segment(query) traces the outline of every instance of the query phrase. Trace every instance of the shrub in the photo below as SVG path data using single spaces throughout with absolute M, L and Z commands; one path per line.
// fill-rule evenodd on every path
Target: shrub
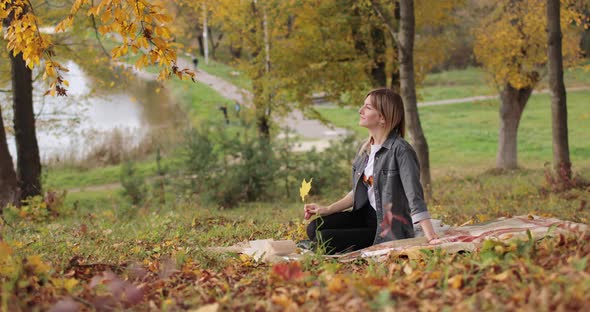
M 208 128 L 204 127 L 198 130 L 191 130 L 187 135 L 184 149 L 186 174 L 191 178 L 189 183 L 185 182 L 179 184 L 186 192 L 197 195 L 203 202 L 213 202 L 222 207 L 233 207 L 239 203 L 297 196 L 296 189 L 303 178 L 313 177 L 314 183 L 311 194 L 322 195 L 343 194 L 350 186 L 350 165 L 358 145 L 356 138 L 351 136 L 333 142 L 330 147 L 321 152 L 315 150 L 301 153 L 293 152 L 292 147 L 287 141 L 276 140 L 270 145 L 248 137 L 244 131 L 241 138 L 239 133 L 232 137 L 225 129 Z
M 295 169 L 292 173 L 299 182 L 304 178 L 313 177 L 313 186 L 310 193 L 314 195 L 333 196 L 340 196 L 351 188 L 351 179 L 350 175 L 351 169 L 351 164 L 360 143 L 354 135 L 350 135 L 339 140 L 332 141 L 329 147 L 323 151 L 319 152 L 314 150 L 302 153 L 297 157 Z
M 193 130 L 188 133 L 185 145 L 185 161 L 187 173 L 191 179 L 190 183 L 180 184 L 191 193 L 198 194 L 200 198 L 206 201 L 212 201 L 223 207 L 232 207 L 243 201 L 254 201 L 267 198 L 273 193 L 269 188 L 274 181 L 277 162 L 271 148 L 262 144 L 256 140 L 246 138 L 242 139 L 238 136 L 231 137 L 223 130 L 212 132 L 209 128 L 202 128 L 198 130 Z
M 65 190 L 60 193 L 50 190 L 43 196 L 41 195 L 30 197 L 22 201 L 21 205 L 18 207 L 11 205 L 7 206 L 4 212 L 7 221 L 15 221 L 21 219 L 36 222 L 45 222 L 58 216 L 63 204 L 66 194 Z
M 121 173 L 120 180 L 122 187 L 121 195 L 129 199 L 133 205 L 138 205 L 142 203 L 145 199 L 147 194 L 147 190 L 144 178 L 138 175 L 136 171 L 134 163 L 130 161 L 128 161 L 122 165 L 121 169 Z

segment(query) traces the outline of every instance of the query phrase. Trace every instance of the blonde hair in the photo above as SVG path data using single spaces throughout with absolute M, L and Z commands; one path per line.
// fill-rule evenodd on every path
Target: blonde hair
M 400 95 L 387 88 L 381 88 L 370 91 L 365 98 L 370 98 L 370 103 L 381 115 L 385 120 L 385 124 L 384 126 L 388 135 L 393 131 L 398 131 L 398 133 L 402 138 L 405 137 L 405 118 L 403 101 Z M 360 151 L 364 151 L 368 153 L 373 138 L 371 136 L 363 145 Z

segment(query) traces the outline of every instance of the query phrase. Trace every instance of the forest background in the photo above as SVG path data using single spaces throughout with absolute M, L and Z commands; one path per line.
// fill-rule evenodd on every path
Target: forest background
M 0 240 L 1 310 L 134 308 L 171 310 L 196 308 L 265 310 L 415 307 L 428 310 L 448 306 L 473 309 L 536 308 L 538 301 L 550 308 L 581 309 L 589 299 L 588 234 L 559 237 L 538 242 L 490 243 L 474 254 L 452 255 L 427 252 L 419 259 L 389 258 L 385 263 L 361 260 L 343 265 L 315 254 L 297 263 L 270 265 L 234 254 L 212 254 L 205 248 L 264 238 L 302 240 L 305 234 L 298 189 L 302 179 L 314 178 L 309 201 L 329 202 L 347 193 L 351 160 L 366 132 L 356 126 L 359 104 L 369 89 L 386 86 L 403 94 L 410 140 L 418 153 L 431 215 L 450 225 L 478 223 L 501 217 L 532 214 L 588 224 L 590 153 L 588 130 L 590 87 L 590 2 L 582 0 L 547 1 L 535 0 L 510 1 L 462 0 L 430 1 L 165 1 L 119 0 L 33 1 L 7 0 L 0 3 L 4 39 L 1 53 L 0 198 L 2 209 Z M 101 113 L 107 121 L 122 117 L 123 123 L 99 130 L 92 119 Z M 301 115 L 319 135 L 311 135 L 289 122 Z M 121 107 L 135 108 L 138 122 L 129 130 L 132 119 Z M 563 64 L 564 88 L 560 88 L 558 64 Z

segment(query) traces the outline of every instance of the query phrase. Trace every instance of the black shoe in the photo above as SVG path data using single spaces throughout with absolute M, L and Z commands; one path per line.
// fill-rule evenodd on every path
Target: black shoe
M 315 241 L 307 240 L 302 240 L 298 242 L 297 241 L 296 246 L 299 248 L 312 251 L 315 251 L 317 247 L 317 243 Z

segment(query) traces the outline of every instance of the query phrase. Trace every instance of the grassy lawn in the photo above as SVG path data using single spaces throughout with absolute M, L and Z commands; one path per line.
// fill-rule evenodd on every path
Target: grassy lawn
M 484 71 L 478 68 L 470 68 L 463 70 L 454 70 L 427 75 L 425 80 L 422 85 L 417 91 L 419 97 L 419 101 L 423 102 L 468 97 L 483 95 L 493 95 L 495 92 L 491 86 Z
M 445 171 L 459 170 L 463 168 L 475 167 L 479 169 L 493 167 L 497 150 L 498 122 L 498 102 L 490 101 L 425 107 L 419 108 L 421 121 L 429 144 L 431 165 L 434 170 Z M 519 160 L 522 167 L 542 167 L 545 162 L 551 162 L 552 158 L 551 127 L 549 95 L 540 94 L 532 96 L 523 114 L 518 137 Z M 590 164 L 590 142 L 588 133 L 590 116 L 588 109 L 588 102 L 590 91 L 568 92 L 569 135 L 571 159 L 575 166 L 586 166 Z M 358 109 L 336 108 L 319 108 L 320 113 L 337 126 L 353 129 L 360 136 L 367 136 L 366 129 L 358 127 Z
M 426 309 L 434 305 L 439 309 L 493 309 L 503 305 L 526 309 L 539 300 L 538 293 L 546 294 L 551 306 L 565 305 L 575 310 L 590 300 L 587 259 L 590 254 L 590 236 L 563 236 L 533 244 L 529 242 L 487 243 L 481 251 L 459 255 L 426 252 L 422 259 L 390 258 L 382 262 L 359 260 L 349 263 L 340 263 L 313 254 L 300 262 L 288 264 L 258 263 L 247 257 L 229 253 L 213 253 L 205 248 L 212 246 L 227 246 L 247 240 L 268 238 L 281 239 L 303 239 L 305 225 L 301 218 L 301 205 L 298 200 L 248 204 L 229 210 L 218 210 L 186 200 L 175 200 L 171 193 L 166 204 L 148 203 L 139 207 L 132 206 L 113 191 L 70 194 L 63 204 L 54 207 L 60 216 L 43 215 L 43 206 L 20 213 L 12 209 L 5 211 L 0 243 L 0 281 L 3 310 L 39 309 L 47 310 L 60 300 L 74 299 L 74 303 L 92 309 L 108 304 L 117 309 L 152 310 L 194 309 L 207 304 L 217 303 L 222 310 L 248 309 L 273 310 L 317 310 L 328 305 L 335 309 L 378 310 L 388 307 Z M 584 190 L 573 190 L 563 193 L 540 192 L 544 188 L 543 170 L 522 170 L 499 175 L 486 173 L 461 177 L 449 175 L 435 181 L 433 203 L 429 206 L 432 214 L 450 224 L 485 221 L 503 216 L 533 214 L 558 217 L 588 224 L 590 213 L 581 203 L 590 201 L 590 193 Z M 582 174 L 589 179 L 590 171 Z M 310 201 L 324 201 L 313 197 Z
M 211 252 L 207 247 L 231 245 L 249 240 L 270 238 L 299 240 L 305 238 L 305 224 L 302 218 L 300 198 L 278 199 L 272 202 L 245 203 L 234 209 L 223 210 L 177 193 L 172 184 L 165 187 L 165 204 L 149 197 L 145 203 L 135 207 L 116 190 L 82 191 L 69 194 L 49 206 L 44 202 L 33 203 L 20 210 L 6 209 L 0 222 L 0 311 L 48 310 L 57 302 L 90 310 L 193 310 L 208 304 L 217 304 L 220 310 L 382 310 L 388 308 L 420 310 L 493 310 L 501 307 L 526 310 L 536 309 L 540 301 L 553 309 L 580 310 L 590 302 L 590 264 L 590 235 L 560 236 L 535 243 L 528 241 L 504 243 L 491 241 L 474 253 L 452 254 L 425 251 L 421 259 L 391 257 L 381 262 L 360 259 L 349 263 L 340 263 L 316 254 L 305 257 L 301 262 L 286 264 L 259 263 L 244 255 Z M 501 217 L 532 214 L 590 224 L 590 193 L 587 185 L 563 192 L 550 192 L 542 163 L 552 161 L 549 95 L 533 95 L 524 113 L 519 134 L 519 159 L 523 169 L 499 174 L 488 170 L 494 163 L 497 144 L 498 104 L 494 101 L 420 108 L 421 118 L 429 143 L 434 174 L 433 196 L 428 208 L 432 215 L 450 225 L 482 222 Z M 587 139 L 589 114 L 587 107 L 590 91 L 568 93 L 570 148 L 576 173 L 586 180 L 590 179 L 590 144 Z M 172 94 L 182 102 L 193 125 L 208 121 L 223 126 L 224 120 L 217 106 L 229 102 L 204 85 L 174 80 L 168 83 Z M 74 169 L 47 169 L 46 185 L 60 189 L 119 182 L 120 165 L 82 171 Z M 340 128 L 352 126 L 362 137 L 367 133 L 357 127 L 357 109 L 319 108 L 322 114 Z M 155 175 L 155 161 L 148 158 L 136 164 L 139 176 Z M 179 153 L 164 157 L 164 165 L 172 170 L 183 168 Z M 469 84 L 479 73 L 464 72 L 466 79 L 457 84 Z M 337 198 L 312 198 L 305 202 L 329 203 Z M 240 131 L 238 124 L 231 124 L 220 131 Z
M 44 187 L 51 189 L 77 189 L 97 185 L 101 185 L 120 182 L 122 164 L 84 169 L 69 167 L 58 167 L 60 168 L 48 167 L 44 168 L 44 172 L 45 178 L 44 183 Z M 138 177 L 146 178 L 157 174 L 157 163 L 154 154 L 142 160 L 134 162 L 135 171 Z M 173 174 L 177 171 L 182 168 L 183 163 L 180 155 L 180 151 L 175 151 L 168 155 L 163 155 L 161 162 L 161 166 L 169 173 Z
M 488 74 L 480 68 L 471 67 L 463 70 L 452 70 L 438 73 L 434 73 L 427 75 L 425 80 L 418 89 L 417 93 L 420 102 L 436 101 L 441 100 L 487 95 L 497 95 L 498 92 L 492 83 Z M 590 86 L 590 73 L 579 68 L 565 70 L 564 74 L 565 84 L 567 88 L 583 86 Z M 539 90 L 547 88 L 547 79 L 546 75 L 537 89 Z
M 205 61 L 203 57 L 198 56 L 198 69 L 201 69 L 210 74 L 221 78 L 239 87 L 247 90 L 251 90 L 251 83 L 249 79 L 245 73 L 239 71 L 233 67 L 227 65 L 221 62 L 210 59 L 208 65 Z M 192 58 L 184 57 L 184 59 L 192 64 Z

